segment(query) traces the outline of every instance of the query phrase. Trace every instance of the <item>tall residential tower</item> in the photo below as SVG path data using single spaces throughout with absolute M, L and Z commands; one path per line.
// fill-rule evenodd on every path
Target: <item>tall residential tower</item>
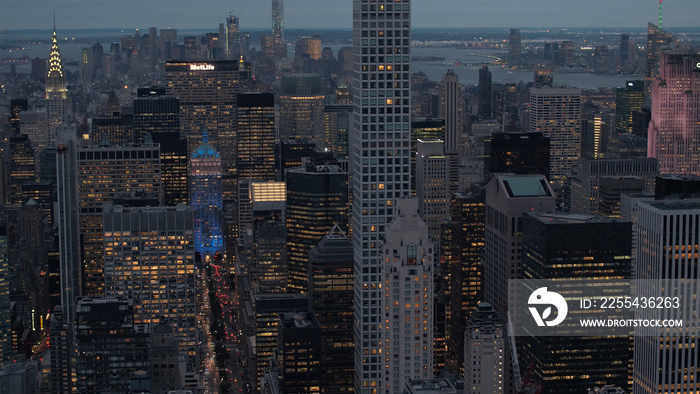
M 410 33 L 410 0 L 353 0 L 353 51 L 354 55 L 353 96 L 353 118 L 350 136 L 350 165 L 353 191 L 352 228 L 354 252 L 355 319 L 355 393 L 386 393 L 382 371 L 385 365 L 380 346 L 383 329 L 382 288 L 382 261 L 378 244 L 383 237 L 386 226 L 393 216 L 395 200 L 410 193 Z

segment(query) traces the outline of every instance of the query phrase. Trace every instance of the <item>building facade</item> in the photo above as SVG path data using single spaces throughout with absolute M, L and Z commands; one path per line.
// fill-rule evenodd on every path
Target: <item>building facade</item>
M 388 393 L 382 371 L 384 363 L 380 350 L 384 327 L 382 315 L 382 261 L 378 243 L 382 238 L 388 223 L 394 215 L 395 200 L 410 193 L 409 145 L 410 141 L 410 50 L 411 4 L 409 0 L 374 3 L 367 0 L 353 0 L 353 45 L 354 71 L 352 84 L 353 100 L 353 118 L 350 139 L 350 170 L 352 179 L 353 205 L 352 229 L 355 258 L 354 276 L 355 290 L 355 392 L 361 394 Z M 376 20 L 385 20 L 383 28 Z

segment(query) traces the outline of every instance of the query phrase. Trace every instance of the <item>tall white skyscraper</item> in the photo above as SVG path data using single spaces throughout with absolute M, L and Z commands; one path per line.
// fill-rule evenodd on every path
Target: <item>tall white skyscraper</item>
M 385 311 L 381 355 L 383 363 L 385 393 L 402 393 L 409 380 L 424 380 L 433 378 L 433 334 L 434 330 L 433 279 L 435 265 L 434 256 L 434 244 L 430 240 L 427 226 L 418 214 L 418 200 L 414 199 L 400 199 L 396 201 L 396 213 L 386 232 L 384 242 L 380 244 L 384 258 L 383 267 L 384 284 L 382 288 Z
M 641 329 L 635 336 L 634 349 L 633 394 L 688 393 L 700 393 L 700 382 L 697 378 L 699 338 L 698 321 L 700 310 L 697 281 L 700 277 L 698 251 L 698 238 L 700 234 L 700 199 L 688 200 L 671 200 L 639 202 L 638 214 L 637 279 L 644 280 L 639 282 L 639 295 L 655 295 L 649 289 L 656 280 L 664 279 L 665 284 L 672 283 L 675 289 L 666 289 L 664 296 L 679 297 L 680 308 L 663 309 L 663 319 L 683 319 L 683 328 L 680 332 L 646 329 Z M 660 318 L 659 314 L 643 310 L 644 318 Z
M 382 375 L 384 359 L 381 349 L 384 314 L 382 307 L 382 261 L 378 243 L 383 238 L 385 227 L 394 215 L 395 199 L 410 194 L 410 0 L 353 0 L 353 54 L 354 62 L 353 87 L 353 112 L 350 136 L 350 162 L 353 196 L 352 220 L 354 256 L 355 318 L 355 393 L 374 394 L 387 392 Z

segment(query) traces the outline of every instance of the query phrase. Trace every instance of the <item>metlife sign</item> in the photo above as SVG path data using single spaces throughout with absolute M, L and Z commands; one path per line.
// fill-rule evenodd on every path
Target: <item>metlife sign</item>
M 215 65 L 206 63 L 208 64 L 190 64 L 190 70 L 193 71 L 209 71 L 214 70 L 216 69 Z

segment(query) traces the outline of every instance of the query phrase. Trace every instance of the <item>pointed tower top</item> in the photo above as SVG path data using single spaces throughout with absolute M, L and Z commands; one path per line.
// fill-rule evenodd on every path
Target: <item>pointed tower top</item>
M 331 240 L 348 240 L 347 236 L 346 235 L 338 225 L 336 222 L 333 227 L 324 238 Z
M 49 57 L 49 63 L 47 77 L 55 77 L 64 78 L 64 72 L 61 55 L 59 49 L 57 35 L 56 30 L 55 13 L 54 9 L 53 20 L 54 25 L 53 32 L 51 50 Z
M 208 131 L 205 127 L 202 132 L 202 143 L 208 143 Z

